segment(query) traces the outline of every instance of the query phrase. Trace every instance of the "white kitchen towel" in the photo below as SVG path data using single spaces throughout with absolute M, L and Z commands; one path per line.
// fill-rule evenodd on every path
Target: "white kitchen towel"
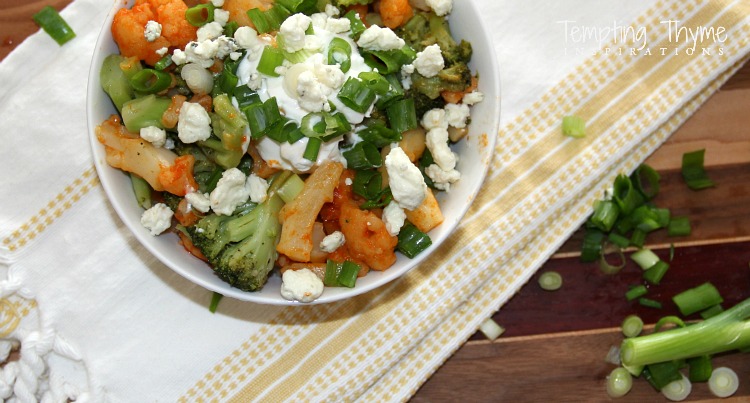
M 79 36 L 60 48 L 44 32 L 31 36 L 0 64 L 0 116 L 2 120 L 0 234 L 0 262 L 6 273 L 0 287 L 0 358 L 20 347 L 20 358 L 3 366 L 0 378 L 0 397 L 28 401 L 44 398 L 101 401 L 404 400 L 491 314 L 513 295 L 587 216 L 591 206 L 618 173 L 630 172 L 654 150 L 744 62 L 750 49 L 750 5 L 742 0 L 681 2 L 676 0 L 650 1 L 476 1 L 498 54 L 502 80 L 502 110 L 495 157 L 483 189 L 460 226 L 440 250 L 400 280 L 346 302 L 304 307 L 272 307 L 225 299 L 215 315 L 206 309 L 212 294 L 175 274 L 141 247 L 111 209 L 96 176 L 87 139 L 85 97 L 89 64 L 96 37 L 112 2 L 76 0 L 61 13 Z M 587 136 L 580 140 L 560 135 L 561 117 L 574 113 L 587 121 Z

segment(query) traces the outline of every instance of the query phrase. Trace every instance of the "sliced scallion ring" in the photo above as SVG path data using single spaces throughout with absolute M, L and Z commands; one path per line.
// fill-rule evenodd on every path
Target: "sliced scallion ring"
M 623 321 L 621 326 L 623 334 L 627 337 L 634 337 L 638 336 L 641 332 L 644 324 L 641 318 L 636 315 L 628 315 Z
M 732 395 L 737 391 L 739 384 L 739 380 L 737 374 L 729 368 L 725 367 L 714 368 L 708 381 L 708 385 L 711 392 L 716 396 L 722 398 L 728 397 Z
M 624 368 L 620 367 L 615 369 L 607 376 L 607 393 L 610 397 L 615 398 L 621 397 L 627 394 L 632 389 L 632 376 L 629 371 Z
M 341 71 L 345 73 L 351 68 L 351 61 L 352 49 L 350 43 L 343 39 L 335 36 L 331 41 L 328 48 L 327 63 L 331 65 L 339 64 Z
M 552 271 L 547 271 L 540 276 L 538 280 L 539 286 L 543 289 L 547 291 L 554 291 L 559 289 L 562 285 L 563 281 L 562 276 L 558 272 Z
M 668 399 L 672 401 L 681 401 L 687 398 L 691 392 L 692 388 L 692 385 L 689 379 L 682 374 L 682 379 L 671 382 L 661 389 L 662 394 Z

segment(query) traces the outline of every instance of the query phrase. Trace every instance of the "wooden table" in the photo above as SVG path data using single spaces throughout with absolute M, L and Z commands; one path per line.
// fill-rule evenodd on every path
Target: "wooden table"
M 670 271 L 661 285 L 652 289 L 651 296 L 666 303 L 664 311 L 645 308 L 625 301 L 623 295 L 628 285 L 639 282 L 640 271 L 632 262 L 619 274 L 612 276 L 603 275 L 595 264 L 581 264 L 577 255 L 581 237 L 579 230 L 539 271 L 556 270 L 564 277 L 563 290 L 547 293 L 538 287 L 535 276 L 493 319 L 508 329 L 500 339 L 490 342 L 477 333 L 450 358 L 414 396 L 412 401 L 606 401 L 605 378 L 613 367 L 603 360 L 612 345 L 618 345 L 622 339 L 618 326 L 625 316 L 635 312 L 651 324 L 662 316 L 677 313 L 669 298 L 681 290 L 709 281 L 717 286 L 729 306 L 750 296 L 750 124 L 750 65 L 746 65 L 646 162 L 662 173 L 662 190 L 655 201 L 658 206 L 670 208 L 673 214 L 690 216 L 694 232 L 689 237 L 669 238 L 660 232 L 648 237 L 648 246 L 663 258 L 668 259 L 670 245 L 674 244 L 674 257 Z M 4 0 L 0 6 L 0 60 L 25 38 L 36 31 L 31 15 L 47 3 L 61 10 L 70 0 Z M 679 174 L 682 153 L 706 148 L 706 164 L 710 176 L 718 185 L 714 188 L 698 192 L 688 190 Z M 714 363 L 734 368 L 741 378 L 741 386 L 733 400 L 750 400 L 750 357 L 741 353 L 717 357 Z M 637 379 L 631 392 L 620 402 L 665 400 L 642 379 Z M 712 399 L 705 384 L 695 384 L 689 401 Z

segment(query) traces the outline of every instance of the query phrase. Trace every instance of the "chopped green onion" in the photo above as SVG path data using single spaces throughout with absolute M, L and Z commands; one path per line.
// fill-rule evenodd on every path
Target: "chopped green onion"
M 625 295 L 627 300 L 630 301 L 640 298 L 648 292 L 647 288 L 643 285 L 638 285 L 631 288 L 627 291 Z
M 390 90 L 391 86 L 388 80 L 383 76 L 377 72 L 373 71 L 366 71 L 359 73 L 358 78 L 362 80 L 366 86 L 370 88 L 374 91 L 379 95 L 384 95 Z
M 671 324 L 677 327 L 685 327 L 686 325 L 682 319 L 676 316 L 671 315 L 669 316 L 663 317 L 657 321 L 654 328 L 654 332 L 659 332 L 664 325 Z
M 602 253 L 603 243 L 605 234 L 601 231 L 597 229 L 587 228 L 584 234 L 580 258 L 582 262 L 592 262 L 598 260 Z
M 690 221 L 688 217 L 673 217 L 669 222 L 667 226 L 668 236 L 686 236 L 691 234 L 691 226 Z
M 679 371 L 679 366 L 677 362 L 673 361 L 669 361 L 647 365 L 642 373 L 646 379 L 657 391 L 661 391 L 665 387 L 672 382 L 682 379 L 682 375 Z M 635 340 L 631 338 L 625 340 Z
M 311 137 L 306 140 L 308 141 L 305 149 L 303 153 L 303 158 L 313 162 L 317 161 L 318 154 L 322 145 L 322 139 L 318 138 Z
M 248 121 L 248 126 L 251 131 L 251 135 L 255 140 L 265 135 L 266 130 L 273 126 L 277 122 L 282 118 L 275 97 L 271 97 L 262 104 L 252 104 L 243 109 Z
M 670 243 L 669 256 L 669 261 L 672 262 L 674 258 L 675 254 L 675 248 L 673 243 Z
M 209 306 L 209 310 L 211 313 L 215 313 L 221 300 L 223 297 L 223 295 L 219 293 L 215 292 L 213 292 L 212 298 Z
M 659 186 L 660 174 L 651 167 L 645 164 L 641 164 L 631 176 L 634 187 L 648 200 L 653 199 L 659 192 Z
M 619 246 L 612 246 L 608 244 L 603 248 L 603 252 L 600 256 L 599 264 L 600 270 L 606 274 L 614 274 L 620 271 L 626 264 L 626 260 L 624 254 Z M 607 255 L 617 254 L 619 260 L 614 264 L 610 263 L 607 259 Z M 614 250 L 610 252 L 605 252 L 607 251 L 614 248 Z
M 617 204 L 620 209 L 620 212 L 625 215 L 629 214 L 637 207 L 643 204 L 644 200 L 642 195 L 634 189 L 630 178 L 624 175 L 618 175 L 614 182 L 613 191 L 613 199 Z
M 712 371 L 712 364 L 710 356 L 706 355 L 695 357 L 687 359 L 687 363 L 689 366 L 689 378 L 691 382 L 704 382 L 708 381 L 711 375 Z
M 671 213 L 669 209 L 665 208 L 655 208 L 652 210 L 656 215 L 657 219 L 656 220 L 659 228 L 663 228 L 667 227 L 671 220 Z
M 166 69 L 173 64 L 173 62 L 171 56 L 167 55 L 165 55 L 158 61 L 154 64 L 154 69 L 160 71 L 162 71 Z
M 599 200 L 595 202 L 593 215 L 591 216 L 590 221 L 595 227 L 605 232 L 609 232 L 612 228 L 620 213 L 620 210 L 618 206 L 614 201 L 608 200 Z
M 390 103 L 386 109 L 386 113 L 392 130 L 401 133 L 417 128 L 418 124 L 416 113 L 414 98 L 403 98 L 405 99 L 395 100 Z
M 223 34 L 224 35 L 230 38 L 233 38 L 236 32 L 239 27 L 239 24 L 235 21 L 228 21 L 224 27 Z
M 350 43 L 343 39 L 335 36 L 331 41 L 328 48 L 327 63 L 331 65 L 339 64 L 342 72 L 347 73 L 351 66 L 351 61 L 352 49 Z
M 632 233 L 631 235 L 630 242 L 632 246 L 635 246 L 641 248 L 644 246 L 645 240 L 647 234 L 646 232 L 639 229 L 635 229 Z
M 338 99 L 345 105 L 355 111 L 361 113 L 365 113 L 371 106 L 375 100 L 377 95 L 373 90 L 369 88 L 359 79 L 351 76 L 342 86 L 338 94 Z
M 253 23 L 258 33 L 266 33 L 278 30 L 281 24 L 291 13 L 291 12 L 279 3 L 275 3 L 270 9 L 263 11 L 257 8 L 254 8 L 247 11 L 247 15 Z
M 375 170 L 359 170 L 355 172 L 355 176 L 352 185 L 352 189 L 354 193 L 363 197 L 368 200 L 374 199 L 380 196 L 382 191 L 382 174 Z
M 712 284 L 707 282 L 694 288 L 689 289 L 674 296 L 672 299 L 679 309 L 682 315 L 686 316 L 703 310 L 715 305 L 722 303 L 723 299 L 716 288 Z
M 681 172 L 683 178 L 690 189 L 695 190 L 700 190 L 706 188 L 715 186 L 715 184 L 708 176 L 704 167 L 704 159 L 705 149 L 695 151 L 683 154 Z
M 636 315 L 628 315 L 623 321 L 621 326 L 623 335 L 626 337 L 636 337 L 642 332 L 644 323 L 641 318 Z
M 561 276 L 558 272 L 552 271 L 547 271 L 540 276 L 538 280 L 539 286 L 544 290 L 549 291 L 553 291 L 557 290 L 562 287 L 563 280 Z
M 613 232 L 608 234 L 608 241 L 613 244 L 621 248 L 627 248 L 630 244 L 630 239 L 619 234 Z
M 337 281 L 340 285 L 345 287 L 352 288 L 355 286 L 358 274 L 361 269 L 359 265 L 351 261 L 347 261 L 343 262 L 341 270 L 338 275 Z
M 575 116 L 564 116 L 562 123 L 562 130 L 564 135 L 576 138 L 581 138 L 585 137 L 585 122 L 582 118 Z
M 223 93 L 228 94 L 232 94 L 234 90 L 238 85 L 239 79 L 231 70 L 225 68 L 215 79 L 215 84 L 213 90 L 215 95 Z
M 311 112 L 304 116 L 301 122 L 300 129 L 305 136 L 313 138 L 319 138 L 324 141 L 327 141 L 343 134 L 351 130 L 351 126 L 347 120 L 339 113 L 331 114 L 327 112 Z
M 660 218 L 656 211 L 653 207 L 646 205 L 642 205 L 634 210 L 631 214 L 629 218 L 635 225 L 636 228 L 647 233 L 660 228 Z
M 168 88 L 172 82 L 172 76 L 168 73 L 153 69 L 143 69 L 134 74 L 129 81 L 133 89 L 139 92 L 147 94 L 154 94 L 162 91 Z
M 700 313 L 701 317 L 705 320 L 717 315 L 723 312 L 724 310 L 721 304 L 717 304 L 705 310 Z
M 382 165 L 382 157 L 377 147 L 370 143 L 363 141 L 356 144 L 351 148 L 342 152 L 342 154 L 346 160 L 348 168 L 356 170 L 364 170 L 378 167 Z
M 421 231 L 414 225 L 407 221 L 398 234 L 398 239 L 397 248 L 401 253 L 410 258 L 414 258 L 420 253 L 428 248 L 432 245 L 432 241 L 428 235 Z
M 399 72 L 403 64 L 410 63 L 413 59 L 410 54 L 408 45 L 404 45 L 406 49 L 382 51 L 362 51 L 362 55 L 367 65 L 373 69 L 377 69 L 380 74 L 390 74 Z
M 262 103 L 260 97 L 255 90 L 250 89 L 247 85 L 242 85 L 234 88 L 232 94 L 237 101 L 239 108 L 241 109 L 252 104 L 258 103 Z
M 732 370 L 726 367 L 714 368 L 708 381 L 709 391 L 716 396 L 722 398 L 728 397 L 736 393 L 739 386 L 739 380 L 736 373 Z
M 644 271 L 650 268 L 660 260 L 660 259 L 654 252 L 649 249 L 641 249 L 631 254 L 630 258 L 640 266 Z
M 387 108 L 391 103 L 398 100 L 403 99 L 405 92 L 403 88 L 400 80 L 396 74 L 390 74 L 383 76 L 390 86 L 388 90 L 385 94 L 378 94 L 380 95 L 376 102 L 376 107 L 383 110 Z
M 345 287 L 352 288 L 355 286 L 357 277 L 360 270 L 361 269 L 359 265 L 351 261 L 345 261 L 341 263 L 330 260 L 327 259 L 323 282 L 325 286 L 334 287 Z
M 692 384 L 688 378 L 681 374 L 680 373 L 681 379 L 673 381 L 668 384 L 661 389 L 661 393 L 668 399 L 672 401 L 681 401 L 687 398 L 691 392 L 692 388 Z
M 350 22 L 351 37 L 356 40 L 358 39 L 360 34 L 366 30 L 366 27 L 362 20 L 359 18 L 359 14 L 353 10 L 348 11 L 342 18 L 347 18 Z
M 187 9 L 185 13 L 185 17 L 188 23 L 196 27 L 200 27 L 214 20 L 214 11 L 215 7 L 212 3 L 208 2 L 209 3 L 199 4 L 193 7 Z
M 257 71 L 268 76 L 275 77 L 279 77 L 279 74 L 276 72 L 276 68 L 282 65 L 285 59 L 283 51 L 278 48 L 270 46 L 265 46 L 262 53 L 257 67 Z
M 341 264 L 331 260 L 327 260 L 326 264 L 326 268 L 323 281 L 325 286 L 336 287 L 340 286 L 338 279 L 338 275 L 341 270 L 342 266 Z
M 133 173 L 130 173 L 131 182 L 135 196 L 139 206 L 145 209 L 149 209 L 152 205 L 152 201 L 151 196 L 152 191 L 151 187 L 147 181 L 143 179 L 139 176 Z
M 282 185 L 276 192 L 282 200 L 286 203 L 290 202 L 296 198 L 299 193 L 303 190 L 304 185 L 304 181 L 296 174 L 292 174 Z
M 60 45 L 65 44 L 76 36 L 76 34 L 68 24 L 52 6 L 45 6 L 38 12 L 33 15 L 33 21 Z
M 613 398 L 618 398 L 627 394 L 632 389 L 632 376 L 629 371 L 622 367 L 618 367 L 611 371 L 611 372 L 607 377 L 607 394 Z
M 389 128 L 377 121 L 376 121 L 367 125 L 362 129 L 355 133 L 363 140 L 371 143 L 377 147 L 381 148 L 393 143 L 401 141 L 402 137 L 400 133 Z
M 665 274 L 669 268 L 669 264 L 660 260 L 657 262 L 643 273 L 643 278 L 647 281 L 652 284 L 658 285 Z
M 489 318 L 483 322 L 480 326 L 478 330 L 482 332 L 489 340 L 494 341 L 504 333 L 505 329 L 494 321 L 492 318 Z
M 643 306 L 658 309 L 662 309 L 663 307 L 661 303 L 661 302 L 647 298 L 642 297 L 638 299 L 639 304 Z
M 302 13 L 308 15 L 318 11 L 317 6 L 317 0 L 276 0 L 276 4 L 277 3 L 281 5 L 292 13 Z

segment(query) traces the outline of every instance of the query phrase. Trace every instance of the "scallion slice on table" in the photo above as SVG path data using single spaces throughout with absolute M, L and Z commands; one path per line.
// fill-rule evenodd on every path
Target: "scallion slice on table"
M 570 137 L 579 138 L 585 137 L 585 120 L 577 116 L 564 116 L 562 123 L 562 130 L 563 134 Z
M 705 149 L 701 149 L 693 152 L 686 153 L 683 155 L 682 162 L 681 173 L 688 187 L 693 190 L 699 190 L 715 186 L 715 184 L 708 176 L 704 167 L 704 161 Z
M 657 309 L 662 309 L 663 307 L 662 303 L 658 301 L 651 299 L 642 297 L 638 299 L 639 304 L 643 306 L 652 308 Z
M 685 327 L 686 325 L 683 320 L 676 316 L 670 315 L 662 318 L 658 320 L 654 327 L 654 332 L 658 332 L 666 325 L 673 325 L 676 327 Z
M 68 24 L 52 6 L 45 6 L 40 11 L 33 15 L 33 19 L 37 25 L 41 28 L 60 45 L 65 44 L 76 36 L 76 34 Z
M 662 394 L 668 399 L 672 401 L 682 401 L 686 399 L 690 394 L 692 390 L 692 385 L 689 379 L 683 375 L 681 375 L 681 379 L 671 382 L 661 389 Z
M 670 267 L 669 264 L 661 260 L 659 260 L 652 266 L 643 273 L 643 278 L 647 281 L 652 284 L 658 285 Z
M 711 283 L 708 282 L 698 286 L 684 291 L 674 296 L 672 299 L 679 309 L 682 315 L 687 316 L 697 312 L 702 311 L 723 302 L 723 299 L 718 291 Z
M 631 288 L 627 291 L 625 295 L 627 300 L 630 301 L 635 300 L 640 298 L 647 293 L 647 288 L 643 285 L 638 285 Z
M 607 393 L 610 397 L 615 398 L 621 397 L 627 394 L 632 389 L 632 376 L 629 371 L 624 368 L 620 367 L 614 369 L 607 377 Z
M 660 259 L 654 252 L 649 249 L 642 249 L 635 252 L 630 256 L 632 260 L 638 264 L 644 271 L 650 268 L 660 260 Z
M 552 271 L 548 271 L 541 274 L 538 280 L 538 283 L 541 288 L 547 291 L 554 291 L 560 289 L 562 285 L 563 281 L 562 276 L 558 272 Z
M 505 329 L 494 321 L 492 318 L 489 318 L 480 325 L 479 329 L 489 340 L 494 341 L 504 333 Z
M 628 315 L 623 321 L 621 326 L 622 332 L 626 337 L 636 337 L 642 332 L 644 323 L 641 318 L 636 315 Z
M 691 358 L 686 361 L 689 367 L 689 378 L 691 382 L 706 382 L 710 379 L 713 369 L 710 356 L 706 355 Z
M 739 384 L 739 380 L 737 374 L 732 370 L 726 367 L 720 367 L 713 370 L 708 381 L 710 391 L 716 396 L 722 398 L 728 397 L 732 395 L 737 391 Z
M 644 378 L 659 392 L 672 382 L 682 379 L 682 375 L 679 370 L 681 365 L 675 361 L 666 361 L 647 365 L 643 371 Z M 633 338 L 625 340 L 633 340 Z
M 667 226 L 668 236 L 686 236 L 691 234 L 691 227 L 690 222 L 688 217 L 672 217 Z

